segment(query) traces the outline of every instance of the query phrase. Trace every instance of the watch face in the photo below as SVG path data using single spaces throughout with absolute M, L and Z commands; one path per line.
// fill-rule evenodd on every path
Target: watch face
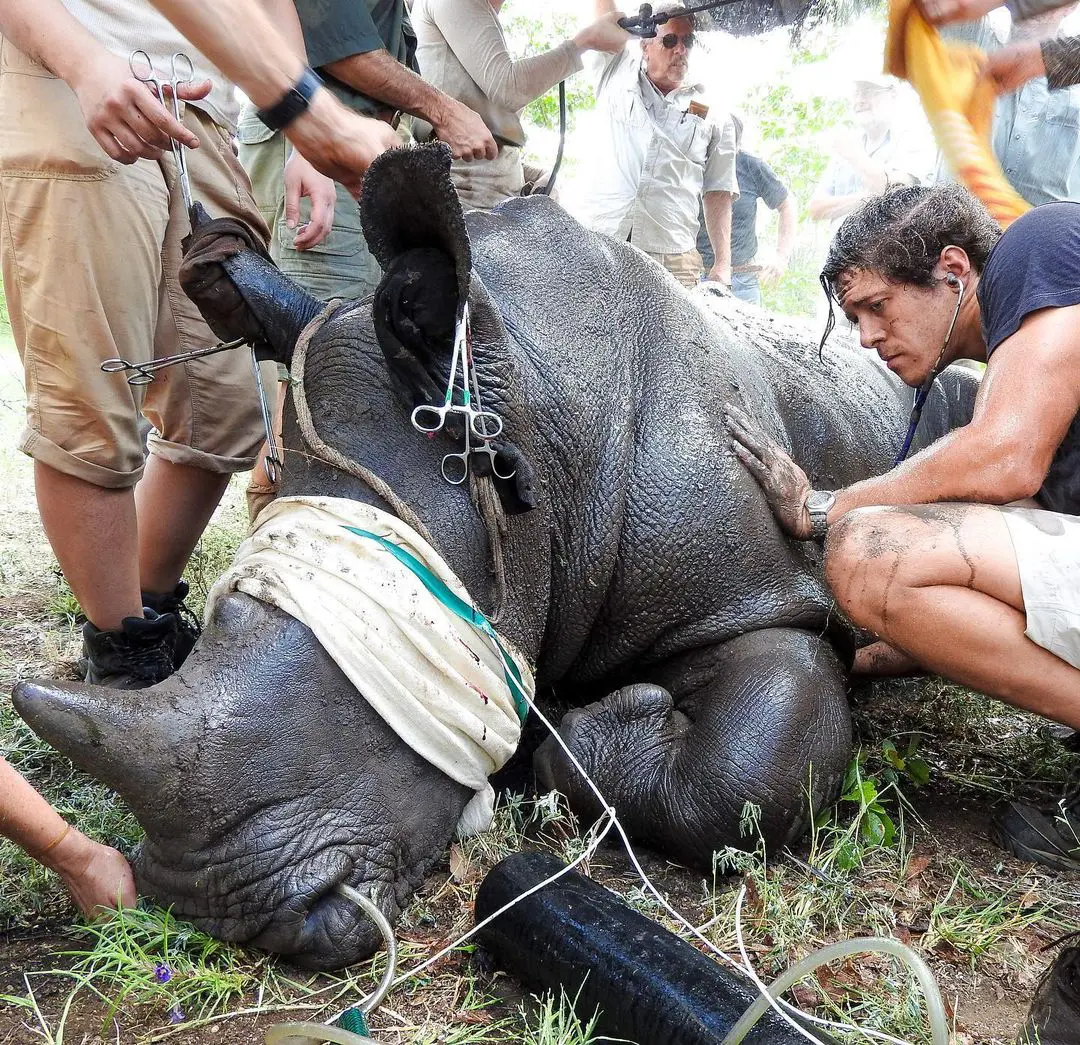
M 834 499 L 834 495 L 830 492 L 820 491 L 813 491 L 807 498 L 806 505 L 809 510 L 827 510 L 831 505 Z

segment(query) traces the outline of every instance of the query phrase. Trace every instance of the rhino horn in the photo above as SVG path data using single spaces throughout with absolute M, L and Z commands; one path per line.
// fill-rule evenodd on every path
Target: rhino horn
M 121 691 L 83 683 L 54 681 L 20 682 L 13 691 L 13 704 L 20 715 L 39 736 L 65 754 L 81 769 L 117 790 L 138 810 L 152 810 L 170 796 L 179 775 L 180 754 L 194 739 L 201 716 L 180 708 L 170 692 L 176 678 L 144 690 Z
M 193 209 L 193 233 L 184 240 L 185 255 L 180 271 L 180 282 L 215 334 L 226 341 L 242 338 L 254 346 L 260 359 L 269 359 L 288 364 L 297 340 L 304 328 L 321 310 L 322 304 L 279 270 L 256 235 L 242 223 L 228 218 L 210 219 L 199 203 Z

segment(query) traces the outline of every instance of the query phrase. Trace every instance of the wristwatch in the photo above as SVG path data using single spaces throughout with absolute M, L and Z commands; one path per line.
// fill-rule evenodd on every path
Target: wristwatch
M 324 82 L 310 67 L 306 67 L 295 85 L 275 104 L 257 111 L 258 118 L 270 129 L 274 131 L 282 130 L 309 108 L 311 99 Z
M 812 490 L 806 498 L 805 506 L 810 516 L 811 524 L 811 538 L 815 540 L 823 540 L 828 530 L 828 514 L 834 505 L 836 500 L 834 492 Z

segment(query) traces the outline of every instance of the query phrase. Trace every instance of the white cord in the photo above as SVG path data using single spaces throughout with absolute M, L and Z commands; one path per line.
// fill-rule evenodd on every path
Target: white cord
M 394 980 L 389 989 L 393 990 L 405 982 L 415 977 L 458 948 L 483 928 L 524 900 L 552 884 L 592 856 L 613 826 L 619 835 L 635 871 L 649 892 L 670 917 L 702 943 L 710 952 L 747 976 L 777 1015 L 802 1037 L 814 1045 L 821 1045 L 821 1040 L 795 1020 L 791 1013 L 817 1025 L 861 1034 L 897 1045 L 912 1045 L 907 1041 L 873 1030 L 813 1016 L 782 999 L 774 998 L 768 987 L 758 976 L 751 963 L 743 941 L 741 913 L 746 891 L 745 885 L 741 887 L 736 904 L 735 928 L 742 964 L 721 950 L 668 902 L 653 883 L 642 867 L 614 807 L 610 805 L 557 730 L 538 707 L 529 694 L 523 694 L 531 709 L 547 729 L 598 800 L 603 810 L 601 817 L 588 831 L 594 836 L 580 855 L 565 867 L 527 890 L 478 923 L 456 940 Z M 333 1023 L 341 1016 L 339 1012 L 327 1023 Z

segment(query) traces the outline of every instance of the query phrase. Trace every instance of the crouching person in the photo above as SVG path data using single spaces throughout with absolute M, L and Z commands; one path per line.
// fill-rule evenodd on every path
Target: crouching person
M 971 421 L 881 476 L 836 491 L 814 491 L 802 470 L 747 417 L 733 410 L 729 423 L 736 452 L 760 483 L 780 524 L 793 538 L 826 538 L 826 576 L 839 605 L 855 624 L 873 632 L 883 641 L 860 651 L 855 668 L 914 665 L 1074 728 L 1080 728 L 1080 214 L 1078 203 L 1052 203 L 1026 213 L 1003 234 L 979 203 L 958 185 L 902 188 L 868 200 L 844 220 L 831 244 L 822 279 L 867 346 L 910 387 L 918 387 L 952 361 L 966 357 L 988 363 Z M 1063 801 L 1064 817 L 1013 803 L 998 825 L 1002 843 L 1018 856 L 1061 868 L 1080 868 L 1080 800 Z
M 177 282 L 182 240 L 190 226 L 170 149 L 170 137 L 185 143 L 192 191 L 214 216 L 238 217 L 265 240 L 268 235 L 230 141 L 235 112 L 232 87 L 144 0 L 9 0 L 0 12 L 0 252 L 13 333 L 26 370 L 27 422 L 19 447 L 34 459 L 37 500 L 44 528 L 65 576 L 90 622 L 83 628 L 88 681 L 120 688 L 149 686 L 171 673 L 193 645 L 198 625 L 182 619 L 183 570 L 233 472 L 252 468 L 263 436 L 250 359 L 241 349 L 164 370 L 148 385 L 131 387 L 123 374 L 101 372 L 102 361 L 118 356 L 133 363 L 213 344 L 215 339 Z M 187 52 L 194 65 L 194 83 L 180 89 L 182 124 L 129 69 L 128 54 L 143 48 L 166 78 L 173 52 Z M 146 461 L 138 425 L 140 410 L 153 425 Z

